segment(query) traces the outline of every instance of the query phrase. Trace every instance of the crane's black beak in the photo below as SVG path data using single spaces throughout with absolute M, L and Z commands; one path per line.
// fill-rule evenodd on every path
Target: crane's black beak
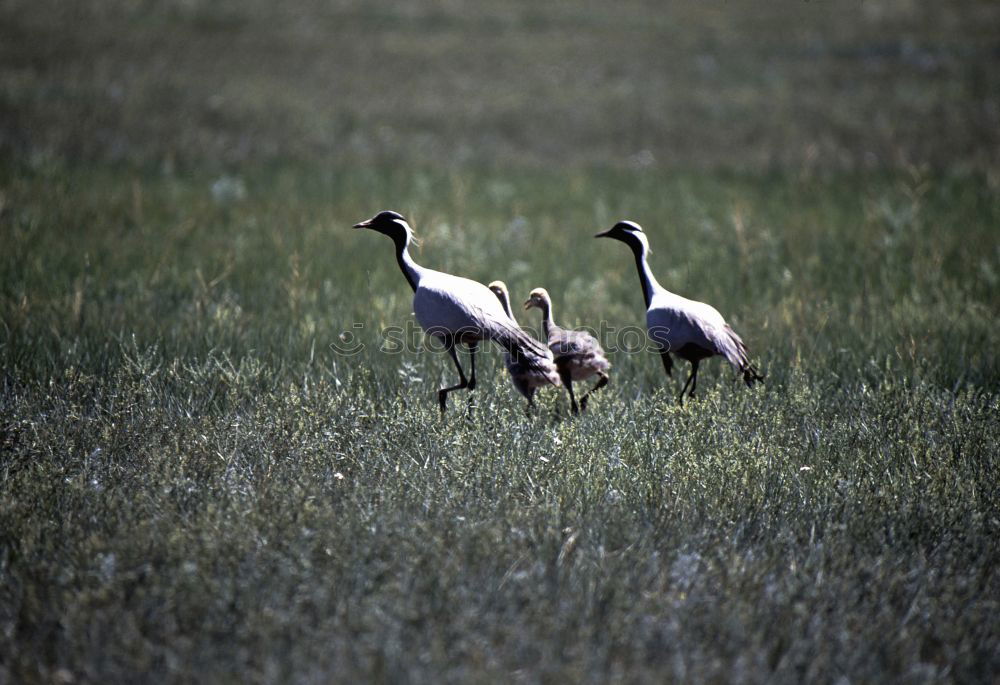
M 609 230 L 595 234 L 594 238 L 606 237 L 610 237 L 610 235 L 613 229 L 609 229 Z
M 523 304 L 524 309 L 526 310 L 530 309 L 533 305 L 532 301 L 530 299 L 526 301 Z
M 370 220 L 363 221 L 354 225 L 353 228 L 355 229 L 366 228 L 370 227 L 372 219 L 368 219 Z

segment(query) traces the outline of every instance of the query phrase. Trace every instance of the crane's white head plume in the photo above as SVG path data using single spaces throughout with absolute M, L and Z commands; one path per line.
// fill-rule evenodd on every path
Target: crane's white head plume
M 547 291 L 543 288 L 536 288 L 530 292 L 528 300 L 524 303 L 524 307 L 526 310 L 531 308 L 548 309 L 551 305 L 551 300 Z
M 412 229 L 402 215 L 394 211 L 384 210 L 367 220 L 353 225 L 354 229 L 365 228 L 377 231 L 391 237 L 394 241 L 411 242 L 419 245 Z
M 617 223 L 610 229 L 595 235 L 596 238 L 606 237 L 616 239 L 627 244 L 635 250 L 636 248 L 647 253 L 651 253 L 647 237 L 640 225 L 635 222 L 627 220 L 622 220 Z

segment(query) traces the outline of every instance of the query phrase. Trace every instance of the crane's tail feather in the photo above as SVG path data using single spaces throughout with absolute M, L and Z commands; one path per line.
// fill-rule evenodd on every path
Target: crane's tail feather
M 765 378 L 750 361 L 747 347 L 741 338 L 732 328 L 727 325 L 724 330 L 733 346 L 724 350 L 724 355 L 731 364 L 736 367 L 744 382 L 749 387 L 753 387 L 756 382 L 763 382 Z

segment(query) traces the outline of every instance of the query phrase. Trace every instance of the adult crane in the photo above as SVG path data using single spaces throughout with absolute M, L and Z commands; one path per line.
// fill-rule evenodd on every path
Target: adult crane
M 700 361 L 716 355 L 723 356 L 742 377 L 748 388 L 764 378 L 749 360 L 748 349 L 741 338 L 728 324 L 720 313 L 709 304 L 688 299 L 667 290 L 657 282 L 648 265 L 649 243 L 646 235 L 637 223 L 630 221 L 620 221 L 610 229 L 594 236 L 619 240 L 630 247 L 634 255 L 646 308 L 646 322 L 649 337 L 658 348 L 666 374 L 671 375 L 673 364 L 671 353 L 691 363 L 691 372 L 677 400 L 682 404 L 685 391 L 690 387 L 688 398 L 694 397 Z
M 397 261 L 404 276 L 414 292 L 413 311 L 420 326 L 425 332 L 438 338 L 452 359 L 459 375 L 459 382 L 455 385 L 442 388 L 437 392 L 441 412 L 445 412 L 448 393 L 462 389 L 472 391 L 476 387 L 475 354 L 481 341 L 490 340 L 500 345 L 516 360 L 531 369 L 545 369 L 548 362 L 548 350 L 521 330 L 506 314 L 496 297 L 486 286 L 472 280 L 419 266 L 412 258 L 408 248 L 413 239 L 413 231 L 403 216 L 393 211 L 382 211 L 371 218 L 354 225 L 355 229 L 369 229 L 388 236 L 394 241 Z M 467 346 L 470 356 L 470 374 L 467 378 L 458 358 L 456 347 L 459 343 Z

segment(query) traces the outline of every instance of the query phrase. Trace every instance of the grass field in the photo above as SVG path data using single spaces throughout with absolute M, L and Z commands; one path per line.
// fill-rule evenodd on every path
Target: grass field
M 992 682 L 1000 670 L 1000 175 L 1000 8 L 967 1 L 928 9 L 909 2 L 821 3 L 531 3 L 366 5 L 347 3 L 6 2 L 0 11 L 0 682 L 608 682 Z M 389 206 L 408 215 L 424 243 L 414 255 L 424 265 L 487 281 L 504 278 L 519 303 L 535 285 L 550 290 L 562 323 L 612 331 L 643 324 L 642 300 L 629 251 L 590 236 L 627 216 L 649 231 L 654 269 L 664 286 L 715 305 L 745 337 L 768 382 L 748 392 L 718 360 L 703 366 L 700 400 L 676 407 L 681 378 L 667 381 L 654 355 L 613 352 L 612 381 L 579 419 L 568 417 L 566 396 L 543 391 L 536 416 L 526 417 L 495 350 L 482 358 L 472 422 L 459 394 L 441 420 L 434 391 L 454 376 L 442 353 L 386 350 L 385 329 L 411 322 L 410 293 L 384 237 L 348 227 Z

